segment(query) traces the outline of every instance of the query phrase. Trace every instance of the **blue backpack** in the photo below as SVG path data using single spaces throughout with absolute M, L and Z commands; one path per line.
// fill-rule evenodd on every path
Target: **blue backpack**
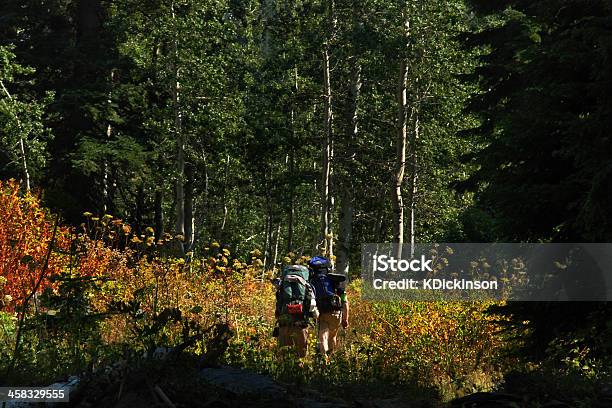
M 331 263 L 328 258 L 318 256 L 314 256 L 308 263 L 308 265 L 312 271 L 311 275 L 310 282 L 314 290 L 317 307 L 320 312 L 329 312 L 341 310 L 342 306 L 341 300 L 336 291 L 337 291 L 338 281 L 333 279 L 329 275 L 329 271 L 331 267 Z
M 327 274 L 331 268 L 331 262 L 328 257 L 318 256 L 314 256 L 308 261 L 308 265 L 311 270 L 312 271 L 316 273 L 323 272 L 321 271 L 325 270 Z

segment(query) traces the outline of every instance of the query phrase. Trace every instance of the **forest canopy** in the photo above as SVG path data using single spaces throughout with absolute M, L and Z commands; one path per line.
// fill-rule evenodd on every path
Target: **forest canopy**
M 6 126 L 17 118 L 36 129 L 7 132 L 6 157 L 2 157 L 2 177 L 24 179 L 24 162 L 32 188 L 42 190 L 45 203 L 76 225 L 82 221 L 82 212 L 107 213 L 126 219 L 140 230 L 152 225 L 159 237 L 165 231 L 186 236 L 183 251 L 200 251 L 203 243 L 216 238 L 244 253 L 256 245 L 266 253 L 266 266 L 279 263 L 281 253 L 327 251 L 339 258 L 340 268 L 346 271 L 349 258 L 357 265 L 359 242 L 397 240 L 442 240 L 478 239 L 481 216 L 473 211 L 473 192 L 457 192 L 451 184 L 466 180 L 476 167 L 460 158 L 483 144 L 458 135 L 478 124 L 476 116 L 464 109 L 470 96 L 478 92 L 477 84 L 461 77 L 474 72 L 480 50 L 466 48 L 459 37 L 480 24 L 462 1 L 395 2 L 307 1 L 276 2 L 191 0 L 187 1 L 12 1 L 2 5 L 3 81 L 14 97 L 4 102 Z M 18 113 L 16 104 L 30 101 L 39 106 L 36 115 Z M 16 147 L 23 140 L 23 153 Z
M 167 231 L 185 236 L 182 252 L 197 251 L 210 239 L 219 239 L 243 253 L 255 245 L 266 253 L 266 267 L 280 263 L 279 252 L 325 252 L 339 257 L 340 269 L 347 272 L 349 259 L 357 264 L 356 245 L 365 242 L 487 241 L 492 240 L 596 241 L 609 239 L 610 141 L 606 131 L 610 112 L 608 96 L 609 5 L 599 1 L 544 2 L 436 1 L 411 2 L 359 1 L 228 1 L 192 0 L 68 1 L 14 0 L 1 5 L 1 122 L 3 151 L 0 160 L 1 178 L 16 178 L 42 192 L 45 203 L 76 225 L 82 221 L 82 212 L 109 213 L 127 220 L 140 230 L 153 225 L 158 236 Z

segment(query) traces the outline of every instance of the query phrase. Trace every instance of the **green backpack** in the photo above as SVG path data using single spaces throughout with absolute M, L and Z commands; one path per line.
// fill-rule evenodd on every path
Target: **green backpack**
M 279 323 L 285 324 L 301 322 L 305 322 L 311 316 L 317 317 L 318 313 L 316 306 L 316 302 L 313 290 L 309 282 L 309 271 L 305 266 L 297 265 L 291 265 L 284 268 L 282 272 L 281 279 L 276 296 L 277 300 L 276 307 L 279 318 Z

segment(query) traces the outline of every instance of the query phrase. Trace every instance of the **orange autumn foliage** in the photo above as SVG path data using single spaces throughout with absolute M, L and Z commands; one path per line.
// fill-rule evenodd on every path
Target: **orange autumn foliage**
M 37 291 L 41 292 L 52 284 L 49 277 L 60 272 L 67 263 L 66 257 L 57 255 L 59 250 L 67 251 L 70 244 L 69 230 L 65 227 L 58 227 L 54 242 L 51 242 L 54 226 L 54 222 L 47 210 L 41 207 L 39 199 L 31 193 L 21 193 L 18 181 L 0 181 L 0 274 L 6 281 L 3 291 L 5 308 L 10 309 L 21 302 L 33 291 L 40 276 L 43 271 L 49 246 L 53 245 L 54 250 Z

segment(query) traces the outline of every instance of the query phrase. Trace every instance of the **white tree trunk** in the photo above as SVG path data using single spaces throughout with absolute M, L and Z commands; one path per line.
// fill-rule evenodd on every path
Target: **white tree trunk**
M 227 154 L 226 159 L 226 164 L 224 176 L 224 193 L 223 197 L 224 209 L 223 221 L 222 222 L 221 231 L 225 231 L 226 224 L 228 216 L 229 209 L 227 204 L 228 202 L 227 195 L 226 195 L 229 190 L 229 186 L 228 184 L 229 180 L 230 162 L 230 156 L 231 155 Z
M 19 144 L 21 160 L 23 175 L 26 188 L 26 191 L 30 192 L 30 175 L 28 167 L 27 160 L 26 148 L 24 138 L 24 130 L 20 120 L 16 111 L 15 103 L 13 98 L 4 84 L 2 80 L 0 80 L 0 85 L 9 100 L 13 106 L 13 114 L 15 118 L 17 124 L 19 135 Z
M 324 90 L 324 130 L 325 134 L 323 147 L 322 170 L 321 201 L 322 208 L 321 217 L 321 231 L 323 247 L 323 253 L 330 258 L 333 257 L 333 240 L 332 221 L 333 199 L 331 192 L 331 183 L 333 152 L 333 120 L 332 99 L 330 57 L 330 41 L 335 28 L 334 1 L 329 0 L 329 33 L 328 38 L 323 47 L 323 68 Z
M 343 190 L 342 202 L 340 207 L 339 238 L 337 249 L 336 271 L 348 276 L 350 264 L 350 247 L 352 236 L 353 199 L 352 194 L 348 189 Z
M 294 219 L 295 221 L 295 188 L 293 183 L 295 162 L 293 147 L 291 149 L 286 159 L 290 181 L 289 194 L 289 208 L 288 212 L 287 233 L 287 252 L 289 253 L 293 251 Z M 292 124 L 293 122 L 293 110 L 292 113 Z
M 26 187 L 26 191 L 28 191 L 29 192 L 31 188 L 30 183 L 30 174 L 28 169 L 26 152 L 24 139 L 23 135 L 20 135 L 19 141 L 21 157 L 22 157 L 22 168 Z
M 281 229 L 281 225 L 279 224 L 276 230 L 275 235 L 275 244 L 274 255 L 272 265 L 273 270 L 276 267 L 278 259 L 278 252 L 280 239 Z
M 400 64 L 398 83 L 397 98 L 398 109 L 397 116 L 396 162 L 392 198 L 394 218 L 393 227 L 393 242 L 401 245 L 404 241 L 404 205 L 402 193 L 402 186 L 404 179 L 406 163 L 407 129 L 407 61 L 403 58 Z
M 353 187 L 350 175 L 347 180 L 344 180 L 343 187 L 342 201 L 340 210 L 339 233 L 339 241 L 337 249 L 337 259 L 336 270 L 340 273 L 348 275 L 350 266 L 350 251 L 351 247 L 354 198 Z M 354 147 L 357 141 L 358 129 L 358 103 L 361 86 L 361 67 L 357 57 L 353 56 L 353 63 L 351 77 L 350 96 L 349 94 L 350 106 L 347 112 L 348 133 L 347 138 L 349 146 L 347 150 L 348 159 L 348 167 L 347 171 L 349 174 L 354 170 L 355 156 L 355 151 Z
M 287 253 L 293 252 L 294 219 L 295 221 L 295 197 L 294 199 L 295 191 L 294 177 L 295 169 L 295 152 L 294 147 L 297 142 L 295 116 L 296 107 L 294 102 L 291 108 L 290 116 L 292 137 L 292 141 L 289 152 L 287 156 L 287 162 L 290 181 L 289 180 L 290 186 L 289 190 L 290 198 L 288 218 L 287 243 Z M 296 65 L 294 68 L 294 101 L 297 97 L 298 87 L 298 69 Z
M 415 236 L 416 234 L 415 225 L 417 194 L 418 174 L 418 163 L 417 146 L 420 130 L 419 115 L 418 110 L 415 106 L 412 113 L 411 124 L 412 128 L 410 146 L 410 155 L 411 165 L 409 200 L 408 204 L 410 211 L 410 222 L 408 232 L 408 239 L 411 245 L 411 256 L 414 252 Z
M 185 224 L 184 228 L 185 232 L 185 242 L 184 249 L 186 252 L 191 250 L 193 247 L 195 239 L 195 228 L 194 205 L 194 192 L 195 176 L 193 163 L 188 163 L 185 168 L 186 180 L 184 191 L 184 210 Z
M 155 233 L 156 240 L 159 240 L 162 236 L 164 232 L 163 202 L 163 194 L 162 187 L 158 186 L 155 191 L 154 208 Z
M 176 173 L 175 200 L 175 233 L 184 237 L 185 235 L 184 183 L 185 169 L 185 144 L 184 135 L 182 129 L 182 118 L 180 108 L 180 92 L 178 50 L 178 34 L 174 26 L 174 37 L 172 43 L 173 60 L 172 64 L 173 76 L 172 92 L 174 116 L 174 129 L 177 146 Z M 176 26 L 176 20 L 174 0 L 171 4 L 172 20 Z M 184 254 L 184 247 L 181 243 L 180 249 Z
M 109 168 L 108 159 L 105 154 L 103 161 L 103 176 L 102 185 L 103 189 L 102 193 L 103 197 L 103 210 L 105 214 L 109 211 L 109 196 L 110 198 L 109 189 Z M 117 78 L 115 70 L 111 70 L 110 76 L 111 86 L 111 90 L 109 91 L 107 103 L 110 105 L 112 104 L 112 88 Z M 113 130 L 111 123 L 108 122 L 106 132 L 106 142 L 108 143 L 111 138 Z
M 262 277 L 266 270 L 268 270 L 271 254 L 272 230 L 273 230 L 272 225 L 272 217 L 270 207 L 269 199 L 268 197 L 267 214 L 266 219 L 265 234 L 264 257 L 263 262 L 263 266 Z
M 325 135 L 323 147 L 322 170 L 321 197 L 322 212 L 321 217 L 321 231 L 324 253 L 328 256 L 332 256 L 332 250 L 333 240 L 331 226 L 331 215 L 330 196 L 332 156 L 333 152 L 332 147 L 332 118 L 330 72 L 329 59 L 329 53 L 327 45 L 324 51 L 324 95 L 325 99 L 324 108 L 324 123 Z

